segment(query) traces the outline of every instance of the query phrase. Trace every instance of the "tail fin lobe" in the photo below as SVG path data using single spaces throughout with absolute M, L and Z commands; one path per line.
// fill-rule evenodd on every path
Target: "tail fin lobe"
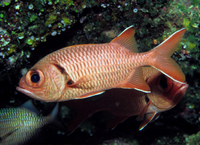
M 181 69 L 175 61 L 171 58 L 170 58 L 171 56 L 177 48 L 180 43 L 183 36 L 186 30 L 187 29 L 181 29 L 173 34 L 159 45 L 149 52 L 152 54 L 152 66 L 160 71 L 175 81 L 183 83 L 185 82 L 185 76 Z

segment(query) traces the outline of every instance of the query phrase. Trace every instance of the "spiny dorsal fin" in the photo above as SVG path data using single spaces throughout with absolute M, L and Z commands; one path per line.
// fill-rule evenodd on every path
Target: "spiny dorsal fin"
M 138 52 L 137 44 L 135 40 L 134 33 L 135 35 L 135 29 L 133 29 L 133 25 L 131 26 L 130 26 L 127 28 L 120 34 L 114 39 L 109 43 L 116 43 L 121 45 L 133 52 Z

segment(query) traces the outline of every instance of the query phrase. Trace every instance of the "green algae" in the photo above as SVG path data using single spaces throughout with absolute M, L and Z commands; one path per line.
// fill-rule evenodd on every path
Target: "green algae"
M 1 0 L 0 3 L 0 7 L 5 7 L 10 5 L 11 1 L 12 0 Z
M 30 18 L 30 22 L 32 22 L 36 20 L 37 16 L 38 15 L 32 14 Z
M 70 25 L 71 24 L 71 20 L 69 18 L 63 17 L 65 18 L 62 18 L 65 24 L 66 25 Z
M 33 44 L 33 40 L 30 38 L 29 37 L 26 41 L 26 42 L 28 45 L 32 45 Z
M 46 27 L 47 26 L 54 23 L 57 19 L 57 17 L 56 13 L 52 13 L 52 15 L 51 13 L 45 23 Z
M 195 134 L 193 134 L 189 136 L 185 137 L 186 145 L 199 145 L 200 143 L 200 131 Z

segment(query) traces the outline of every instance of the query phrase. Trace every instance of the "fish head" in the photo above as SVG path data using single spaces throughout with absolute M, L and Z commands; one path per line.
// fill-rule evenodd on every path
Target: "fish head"
M 157 112 L 160 112 L 168 110 L 172 108 L 179 103 L 181 99 L 182 99 L 186 92 L 188 87 L 188 84 L 186 83 L 182 83 L 175 81 L 163 74 L 159 73 L 156 73 L 152 76 L 147 79 L 147 82 L 150 87 L 151 91 L 151 93 L 147 95 L 149 99 L 152 103 L 151 108 Z
M 47 63 L 46 64 L 38 62 L 38 63 L 31 68 L 20 80 L 19 82 L 19 86 L 16 88 L 19 92 L 23 93 L 28 96 L 38 100 L 49 102 L 55 101 L 59 99 L 59 95 L 60 97 L 63 89 L 64 89 L 65 85 L 66 75 L 63 74 L 61 69 L 56 65 L 55 64 Z

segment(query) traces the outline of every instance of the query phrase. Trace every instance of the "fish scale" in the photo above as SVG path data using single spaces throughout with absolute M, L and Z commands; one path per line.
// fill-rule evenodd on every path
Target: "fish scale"
M 58 110 L 58 103 L 55 107 L 50 115 L 46 116 L 40 116 L 35 113 L 38 113 L 38 110 L 34 110 L 36 109 L 33 105 L 31 101 L 30 100 L 26 102 L 20 107 L 14 108 L 4 108 L 0 110 L 0 136 L 1 140 L 0 141 L 0 145 L 10 145 L 23 144 L 39 131 L 40 128 L 52 122 L 55 118 L 57 114 Z
M 8 124 L 9 125 L 14 125 L 11 123 L 7 121 L 13 121 L 11 122 L 16 123 L 16 120 L 19 121 L 18 124 L 23 126 L 23 123 L 27 124 L 27 125 L 31 123 L 35 123 L 34 121 L 35 119 L 39 120 L 37 119 L 42 119 L 42 120 L 38 122 L 44 123 L 42 122 L 46 123 L 48 119 L 44 118 L 38 118 L 38 116 L 26 109 L 22 108 L 7 108 L 5 109 L 1 109 L 0 114 L 0 128 L 2 127 L 4 128 L 5 126 L 1 124 L 4 124 L 4 122 Z M 37 125 L 40 125 L 36 127 L 38 127 L 43 124 L 38 124 L 37 122 Z M 25 121 L 27 122 L 24 122 Z
M 74 82 L 78 81 L 78 80 L 84 76 L 102 73 L 106 73 L 106 70 L 118 71 L 122 69 L 121 67 L 124 66 L 123 69 L 129 68 L 132 63 L 131 62 L 131 56 L 132 58 L 130 51 L 122 49 L 118 49 L 111 47 L 105 47 L 108 45 L 100 45 L 96 44 L 98 45 L 92 45 L 93 47 L 86 45 L 85 47 L 81 47 L 69 48 L 65 48 L 66 50 L 64 51 L 65 53 L 62 53 L 62 51 L 56 53 L 53 57 L 56 59 L 52 59 L 51 55 L 48 56 L 54 61 L 58 61 L 56 62 L 61 65 L 66 71 Z M 91 52 L 90 56 L 83 58 L 82 57 L 83 61 L 79 61 L 76 59 L 79 59 L 82 53 L 87 47 L 87 52 Z M 121 53 L 120 59 L 116 59 L 117 55 L 115 54 L 119 54 Z M 105 59 L 103 60 L 99 59 L 99 56 L 103 56 L 101 57 Z M 104 77 L 102 77 L 106 75 L 104 75 L 100 78 L 103 79 L 108 79 Z M 73 51 L 76 50 L 77 48 L 78 54 Z M 70 55 L 65 55 L 67 51 Z M 62 57 L 65 59 L 59 58 L 61 59 L 57 59 L 58 57 Z M 68 61 L 69 59 L 73 60 L 75 61 Z M 109 48 L 113 48 L 111 50 L 107 49 Z M 70 57 L 66 59 L 66 56 Z M 127 76 L 127 73 L 123 75 Z M 126 52 L 126 55 L 123 53 Z M 55 55 L 57 54 L 58 56 Z
M 143 79 L 141 66 L 152 66 L 167 76 L 176 81 L 181 83 L 185 83 L 185 76 L 176 62 L 170 57 L 176 50 L 178 45 L 181 41 L 186 29 L 182 29 L 176 32 L 155 48 L 147 52 L 138 53 L 137 45 L 134 37 L 135 31 L 131 26 L 123 31 L 121 34 L 109 43 L 99 44 L 88 44 L 69 46 L 56 51 L 46 56 L 33 66 L 23 77 L 20 81 L 19 86 L 17 90 L 29 96 L 39 100 L 48 101 L 61 101 L 84 98 L 96 95 L 112 88 L 123 88 L 136 89 L 146 93 L 150 93 L 150 89 L 148 85 Z M 33 73 L 38 79 L 32 79 Z
M 89 88 L 93 88 L 98 87 L 95 89 L 101 89 L 99 88 L 103 89 L 113 85 L 120 81 L 121 81 L 127 76 L 123 77 L 121 74 L 121 77 L 113 77 L 116 75 L 120 76 L 119 75 L 119 73 L 124 74 L 124 70 L 120 71 L 122 72 L 119 71 L 115 72 L 111 72 L 95 74 L 90 76 L 89 80 L 87 80 L 83 81 L 88 83 L 83 83 L 78 85 L 77 87 L 83 88 L 87 89 L 86 88 L 91 87 Z M 86 84 L 89 86 L 85 88 L 85 87 L 83 87 L 81 86 L 85 84 Z M 103 79 L 106 78 L 108 79 Z M 103 80 L 105 81 L 102 81 Z
M 94 76 L 93 78 L 90 74 L 91 79 L 83 82 L 88 82 L 86 83 L 82 83 L 77 85 L 77 88 L 69 88 L 65 93 L 65 89 L 63 92 L 62 97 L 74 98 L 74 96 L 78 96 L 82 94 L 88 93 L 92 91 L 101 90 L 105 90 L 103 89 L 108 88 L 117 83 L 120 81 L 124 80 L 127 76 L 123 75 L 127 73 L 128 74 L 133 70 L 131 69 L 129 70 L 124 70 L 118 71 L 111 73 L 112 72 L 100 74 L 94 74 Z M 116 76 L 122 76 L 120 77 L 113 77 Z M 103 78 L 108 78 L 106 79 L 101 79 Z M 110 79 L 109 77 L 110 75 Z M 60 99 L 62 99 L 61 97 Z

